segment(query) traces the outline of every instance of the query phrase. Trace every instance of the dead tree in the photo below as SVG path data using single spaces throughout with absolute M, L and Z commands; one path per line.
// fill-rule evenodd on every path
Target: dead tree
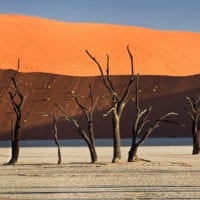
M 101 65 L 96 59 L 96 58 L 91 55 L 87 49 L 86 51 L 87 55 L 93 60 L 98 67 L 98 68 L 100 72 L 102 81 L 105 86 L 111 95 L 112 97 L 112 104 L 109 110 L 104 116 L 106 116 L 110 113 L 112 113 L 112 117 L 113 135 L 113 158 L 112 162 L 121 162 L 121 144 L 120 139 L 121 141 L 120 130 L 120 121 L 123 110 L 126 104 L 126 102 L 132 83 L 133 85 L 134 79 L 133 59 L 133 57 L 129 48 L 129 46 L 127 46 L 128 55 L 129 55 L 131 63 L 131 73 L 130 78 L 128 84 L 120 98 L 114 86 L 110 77 L 109 68 L 109 55 L 107 55 L 107 63 L 106 76 L 105 76 Z
M 173 123 L 177 124 L 177 122 L 169 120 L 167 120 L 168 117 L 174 115 L 178 115 L 177 113 L 171 112 L 164 115 L 156 120 L 155 121 L 154 123 L 151 123 L 151 121 L 149 118 L 149 116 L 152 110 L 152 106 L 149 107 L 144 109 L 141 109 L 139 103 L 139 74 L 137 77 L 135 92 L 136 92 L 135 104 L 136 108 L 136 116 L 134 120 L 132 134 L 132 142 L 131 147 L 128 154 L 128 162 L 132 162 L 138 160 L 137 153 L 138 148 L 149 136 L 153 131 L 154 130 L 160 126 L 160 122 Z
M 82 111 L 84 115 L 87 122 L 87 131 L 84 130 L 78 122 L 77 119 L 74 118 L 69 114 L 60 106 L 56 104 L 55 105 L 64 115 L 66 120 L 73 124 L 76 128 L 77 131 L 82 138 L 83 138 L 87 145 L 89 149 L 91 160 L 92 163 L 97 163 L 97 159 L 98 161 L 95 145 L 94 133 L 93 126 L 93 119 L 94 103 L 91 86 L 89 84 L 89 90 L 90 104 L 90 108 L 87 109 L 86 106 L 82 105 L 77 96 L 75 91 L 72 91 L 72 96 L 74 100 L 79 107 Z
M 60 118 L 52 114 L 43 114 L 42 116 L 51 118 L 53 122 L 53 131 L 54 141 L 57 147 L 58 151 L 58 165 L 62 164 L 62 159 L 60 146 L 58 138 L 58 131 L 57 127 L 56 118 Z
M 200 94 L 196 99 L 192 97 L 188 97 L 186 98 L 190 106 L 190 109 L 189 114 L 191 118 L 192 124 L 192 129 L 193 145 L 193 154 L 199 154 L 200 152 Z
M 17 84 L 16 78 L 20 67 L 20 59 L 18 59 L 18 67 L 13 77 L 11 77 L 11 81 L 13 84 L 14 88 L 14 92 L 9 91 L 9 94 L 13 109 L 16 115 L 16 119 L 15 122 L 11 123 L 13 124 L 12 133 L 12 155 L 10 160 L 8 163 L 9 165 L 13 165 L 18 161 L 19 153 L 19 148 L 20 136 L 21 126 L 22 112 L 24 101 L 26 97 L 21 92 Z

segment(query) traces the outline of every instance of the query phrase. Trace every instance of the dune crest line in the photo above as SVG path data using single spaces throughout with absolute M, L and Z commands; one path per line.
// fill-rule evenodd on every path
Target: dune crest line
M 21 62 L 21 72 L 41 72 L 75 76 L 94 76 L 99 75 L 98 69 L 94 65 L 88 58 L 84 51 L 88 49 L 96 56 L 101 63 L 106 65 L 106 53 L 110 55 L 111 71 L 111 75 L 128 75 L 130 70 L 126 52 L 126 46 L 128 45 L 133 49 L 135 68 L 136 73 L 147 75 L 155 75 L 186 76 L 200 73 L 199 53 L 200 51 L 200 33 L 177 31 L 163 31 L 131 26 L 126 26 L 106 24 L 84 23 L 70 23 L 34 17 L 17 15 L 10 15 L 0 14 L 0 32 L 1 36 L 0 41 L 0 69 L 16 69 L 17 60 L 20 56 Z

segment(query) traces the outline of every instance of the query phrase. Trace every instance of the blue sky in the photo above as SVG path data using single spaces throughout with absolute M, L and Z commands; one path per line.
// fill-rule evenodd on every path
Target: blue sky
M 200 32 L 200 0 L 0 0 L 0 13 L 21 14 L 30 15 L 71 22 L 88 22 L 107 23 L 128 25 L 148 27 L 157 29 L 168 30 L 179 30 Z

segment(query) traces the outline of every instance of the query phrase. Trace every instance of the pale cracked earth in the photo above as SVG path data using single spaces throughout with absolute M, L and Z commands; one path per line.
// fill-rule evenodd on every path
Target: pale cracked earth
M 90 164 L 88 149 L 86 147 L 68 146 L 62 147 L 62 153 L 63 165 L 57 165 L 57 149 L 54 147 L 21 147 L 19 163 L 15 166 L 2 165 L 9 160 L 11 150 L 7 147 L 0 147 L 0 200 L 9 200 L 13 199 L 20 200 L 37 200 L 86 199 L 164 199 L 200 199 L 200 156 L 195 156 L 191 154 L 192 149 L 191 145 L 179 145 L 177 146 L 173 145 L 161 146 L 144 146 L 140 148 L 138 154 L 140 157 L 151 161 L 149 162 L 142 161 L 131 163 L 125 162 L 128 150 L 128 146 L 122 146 L 123 163 L 115 164 L 110 163 L 112 156 L 112 146 L 98 146 L 97 151 L 99 155 L 99 164 Z

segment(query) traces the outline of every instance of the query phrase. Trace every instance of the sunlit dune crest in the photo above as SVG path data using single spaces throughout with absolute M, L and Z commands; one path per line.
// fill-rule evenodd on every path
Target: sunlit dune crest
M 159 75 L 182 76 L 196 74 L 200 74 L 200 33 L 171 31 L 160 31 L 138 27 L 88 23 L 68 23 L 33 17 L 13 15 L 0 15 L 0 69 L 16 68 L 18 58 L 21 58 L 21 72 L 43 72 L 76 76 L 94 76 L 99 75 L 98 68 L 85 52 L 86 48 L 105 68 L 106 64 L 106 54 L 110 54 L 110 73 L 113 75 L 124 75 L 130 73 L 130 60 L 126 48 L 128 44 L 134 56 L 135 73 L 147 75 Z

